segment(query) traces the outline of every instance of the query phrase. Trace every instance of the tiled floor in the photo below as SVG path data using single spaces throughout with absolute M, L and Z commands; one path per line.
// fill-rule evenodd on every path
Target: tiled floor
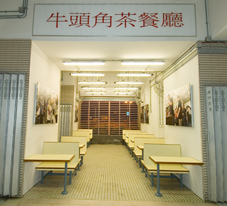
M 59 199 L 51 199 L 23 198 L 11 198 L 13 199 L 9 199 L 0 206 L 217 206 L 217 204 L 213 203 L 193 203 L 173 202 L 162 202 L 142 201 L 112 201 L 92 200 L 79 200 Z
M 90 205 L 95 206 L 177 206 L 217 206 L 217 204 L 209 203 L 205 203 L 196 195 L 186 187 L 180 188 L 179 183 L 176 179 L 162 179 L 161 186 L 161 191 L 163 195 L 161 198 L 155 196 L 156 187 L 151 187 L 149 179 L 145 177 L 138 165 L 129 154 L 126 148 L 122 145 L 91 145 L 84 159 L 84 164 L 79 172 L 73 179 L 72 185 L 67 185 L 68 195 L 61 195 L 63 179 L 58 176 L 47 176 L 44 180 L 43 186 L 39 183 L 26 193 L 23 198 L 11 198 L 4 202 L 1 206 L 80 206 L 86 206 Z

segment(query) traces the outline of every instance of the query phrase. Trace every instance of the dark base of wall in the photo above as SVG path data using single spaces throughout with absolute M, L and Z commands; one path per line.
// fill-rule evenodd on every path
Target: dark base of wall
M 91 144 L 116 144 L 120 145 L 118 144 L 123 144 L 122 135 L 109 135 L 111 136 L 107 135 L 93 135 L 93 140 L 92 138 Z

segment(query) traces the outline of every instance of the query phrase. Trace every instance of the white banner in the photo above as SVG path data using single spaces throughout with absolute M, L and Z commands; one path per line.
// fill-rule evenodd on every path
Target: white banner
M 67 36 L 100 37 L 152 37 L 159 36 L 167 37 L 196 36 L 196 29 L 195 8 L 195 4 L 128 4 L 130 5 L 122 4 L 98 4 L 92 5 L 62 4 L 64 5 L 56 4 L 47 5 L 49 4 L 40 5 L 38 3 L 34 8 L 33 36 Z

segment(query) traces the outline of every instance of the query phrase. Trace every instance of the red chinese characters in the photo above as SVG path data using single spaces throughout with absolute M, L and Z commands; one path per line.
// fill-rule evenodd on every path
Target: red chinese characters
M 71 24 L 68 26 L 74 26 L 78 27 L 85 26 L 90 27 L 89 22 L 90 24 L 90 13 L 70 13 L 70 20 Z
M 47 22 L 55 22 L 56 24 L 56 28 L 58 28 L 58 23 L 61 22 L 67 22 L 67 20 L 64 20 L 65 16 L 63 15 L 64 16 L 59 16 L 59 12 L 58 11 L 55 17 L 53 12 L 51 15 L 47 20 Z
M 135 13 L 131 14 L 129 11 L 127 14 L 124 14 L 123 12 L 120 14 L 115 14 L 117 15 L 121 15 L 122 18 L 116 21 L 117 22 L 121 23 L 116 26 L 118 27 L 122 25 L 124 25 L 125 29 L 126 28 L 128 24 L 134 27 L 135 27 L 134 21 L 135 22 L 137 21 L 129 17 L 132 15 L 136 15 Z
M 143 24 L 144 25 L 140 26 L 141 28 L 144 27 L 152 26 L 156 28 L 158 28 L 157 22 L 158 23 L 159 21 L 157 15 L 159 13 L 145 13 L 145 12 L 139 16 L 139 22 L 142 22 Z
M 142 28 L 151 27 L 157 28 L 164 27 L 184 27 L 183 17 L 183 13 L 172 13 L 174 12 L 160 14 L 156 13 L 150 13 L 144 12 L 138 15 L 136 13 L 132 13 L 128 12 L 129 13 L 122 12 L 118 14 L 109 15 L 108 13 L 99 12 L 98 14 L 93 16 L 89 12 L 85 13 L 80 13 L 78 12 L 74 13 L 70 13 L 66 18 L 66 15 L 60 15 L 58 11 L 55 16 L 53 12 L 50 17 L 45 21 L 55 23 L 55 27 L 58 28 L 60 23 L 68 23 L 68 27 L 80 27 L 85 26 L 83 27 L 93 28 L 97 26 L 100 28 L 100 26 L 104 25 L 109 28 L 114 27 L 118 28 L 119 27 L 127 28 L 129 27 L 134 28 L 138 27 Z
M 182 13 L 176 13 L 170 12 L 172 13 L 163 13 L 163 21 L 162 26 L 165 27 L 180 27 L 184 26 L 182 17 Z
M 95 17 L 95 23 L 93 27 L 95 27 L 98 23 L 101 24 L 109 24 L 106 26 L 110 28 L 111 26 L 112 28 L 112 16 L 108 16 L 107 12 L 106 14 L 103 14 L 101 11 L 99 14 L 93 17 L 94 19 Z

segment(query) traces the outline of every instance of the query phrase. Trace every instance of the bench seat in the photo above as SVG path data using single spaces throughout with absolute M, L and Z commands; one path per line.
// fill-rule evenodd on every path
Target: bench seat
M 135 152 L 135 149 L 133 152 L 135 156 L 139 159 L 143 158 L 142 157 L 142 154 L 137 152 Z
M 153 187 L 154 183 L 153 178 L 155 177 L 153 173 L 157 173 L 157 164 L 152 161 L 149 157 L 150 156 L 159 156 L 180 157 L 182 156 L 181 151 L 181 145 L 179 144 L 158 144 L 144 143 L 144 159 L 141 161 L 142 165 L 145 169 L 145 177 L 149 176 L 151 180 L 151 184 Z M 180 186 L 183 187 L 183 174 L 185 174 L 189 173 L 189 170 L 182 166 L 182 164 L 169 164 L 161 163 L 160 165 L 159 163 L 160 169 L 160 174 L 165 173 L 170 173 L 171 175 L 172 176 L 161 176 L 159 177 L 167 178 L 171 178 L 175 177 L 177 178 L 179 177 L 172 175 L 174 174 L 179 174 L 180 176 Z M 151 175 L 148 175 L 150 171 Z
M 81 160 L 79 157 L 79 142 L 69 142 L 71 143 L 63 142 L 44 142 L 43 145 L 43 154 L 74 154 L 74 156 L 72 160 L 67 164 L 67 172 L 70 177 L 69 180 L 69 184 L 71 184 L 72 176 L 73 174 L 76 175 L 76 170 L 80 170 L 80 164 Z M 47 171 L 48 176 L 49 175 L 53 175 L 54 172 L 58 172 L 58 173 L 54 175 L 64 175 L 65 167 L 65 163 L 63 162 L 59 162 L 56 161 L 52 162 L 42 162 L 37 167 L 36 165 L 36 170 L 42 171 L 41 172 L 41 184 L 43 184 L 44 175 L 44 171 Z
M 184 167 L 180 165 L 166 164 L 160 164 L 160 173 L 187 173 L 190 171 Z M 141 162 L 148 171 L 153 172 L 157 172 L 157 166 L 155 165 L 145 165 L 143 160 L 142 162 L 141 160 Z
M 42 163 L 37 166 L 36 165 L 36 170 L 56 170 L 64 172 L 65 167 L 65 163 L 61 162 L 42 162 Z M 79 159 L 78 163 L 68 163 L 67 168 L 67 170 L 68 172 L 73 171 L 77 168 L 80 162 L 80 161 Z

